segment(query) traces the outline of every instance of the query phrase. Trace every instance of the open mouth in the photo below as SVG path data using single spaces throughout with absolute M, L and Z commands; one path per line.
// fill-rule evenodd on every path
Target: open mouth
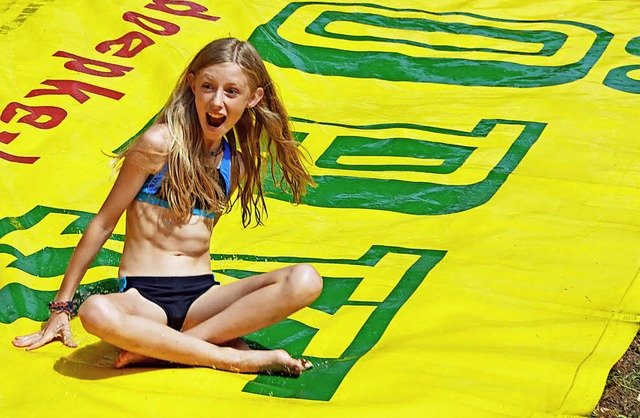
M 207 114 L 207 123 L 211 126 L 215 128 L 217 128 L 221 126 L 224 122 L 226 120 L 226 116 L 222 115 L 212 115 L 208 113 Z

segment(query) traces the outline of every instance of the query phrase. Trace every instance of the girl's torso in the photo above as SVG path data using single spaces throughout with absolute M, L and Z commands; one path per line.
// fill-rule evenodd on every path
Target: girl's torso
M 167 204 L 154 196 L 160 187 L 161 178 L 156 174 L 149 177 L 140 193 L 127 209 L 126 220 L 126 237 L 118 276 L 188 276 L 210 273 L 210 244 L 213 226 L 216 222 L 216 214 L 208 214 L 198 210 L 194 211 L 194 215 L 185 224 L 172 221 L 171 212 Z M 231 191 L 231 151 L 227 143 L 223 143 L 223 152 L 218 171 L 223 189 L 228 196 Z M 164 169 L 158 173 L 164 175 Z
M 201 216 L 193 216 L 186 224 L 177 224 L 171 221 L 169 209 L 135 199 L 127 210 L 126 221 L 126 238 L 120 265 L 119 276 L 176 276 L 197 275 L 211 272 L 210 261 L 210 244 L 213 226 L 215 221 Z

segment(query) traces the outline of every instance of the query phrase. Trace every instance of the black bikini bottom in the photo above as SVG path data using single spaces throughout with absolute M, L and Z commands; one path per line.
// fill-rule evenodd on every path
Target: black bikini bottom
M 214 279 L 213 273 L 194 276 L 160 277 L 148 276 L 126 276 L 120 279 L 124 281 L 123 291 L 133 288 L 137 289 L 142 296 L 161 307 L 166 313 L 168 325 L 173 328 L 179 331 L 181 330 L 188 311 L 194 301 L 212 287 L 221 284 Z

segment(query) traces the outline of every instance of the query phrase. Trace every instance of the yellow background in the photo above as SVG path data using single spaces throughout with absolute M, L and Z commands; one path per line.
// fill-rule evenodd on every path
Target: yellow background
M 495 18 L 532 21 L 562 19 L 597 25 L 615 36 L 587 76 L 569 84 L 536 88 L 476 87 L 321 76 L 267 64 L 292 117 L 347 124 L 412 123 L 469 131 L 483 118 L 537 121 L 549 124 L 495 197 L 480 207 L 452 215 L 422 216 L 375 210 L 296 206 L 270 199 L 267 226 L 244 230 L 236 210 L 221 220 L 214 234 L 212 253 L 357 259 L 374 244 L 448 251 L 395 317 L 379 342 L 355 364 L 329 402 L 283 399 L 240 392 L 252 376 L 186 368 L 114 370 L 109 366 L 117 350 L 98 343 L 74 320 L 73 328 L 81 346 L 98 348 L 75 352 L 55 343 L 29 354 L 10 346 L 13 336 L 38 330 L 39 324 L 24 318 L 0 327 L 0 416 L 15 417 L 67 414 L 71 416 L 202 416 L 238 414 L 253 416 L 464 417 L 588 416 L 600 397 L 609 368 L 623 354 L 638 329 L 640 290 L 637 280 L 640 263 L 640 126 L 637 122 L 640 96 L 608 88 L 601 82 L 612 68 L 640 63 L 640 59 L 625 52 L 626 42 L 639 35 L 640 12 L 635 1 L 520 1 L 383 1 L 380 5 L 437 12 L 467 12 Z M 10 144 L 0 144 L 0 152 L 42 156 L 33 166 L 0 161 L 2 180 L 0 218 L 20 216 L 38 205 L 97 212 L 114 178 L 106 153 L 114 150 L 149 121 L 163 105 L 184 65 L 201 46 L 215 38 L 232 35 L 244 39 L 289 3 L 285 2 L 200 2 L 221 20 L 214 22 L 165 14 L 143 8 L 146 2 L 45 0 L 22 22 L 29 1 L 0 1 L 0 49 L 5 59 L 0 71 L 0 108 L 11 102 L 65 107 L 69 114 L 59 127 L 46 131 L 13 122 L 0 124 L 0 130 L 22 133 Z M 125 11 L 133 11 L 179 24 L 180 33 L 166 37 L 146 33 L 156 42 L 131 60 L 96 53 L 94 45 L 140 28 L 121 19 Z M 5 236 L 2 241 L 29 255 L 46 245 L 73 246 L 77 236 L 59 236 L 71 219 L 57 214 L 30 230 Z M 119 102 L 96 95 L 82 105 L 67 96 L 23 97 L 46 79 L 79 80 L 126 93 Z M 76 73 L 62 67 L 65 60 L 52 55 L 59 50 L 135 68 L 123 77 L 108 79 Z M 61 278 L 35 278 L 7 266 L 15 257 L 0 253 L 0 287 L 15 281 L 40 290 L 56 290 Z M 337 327 L 308 349 L 330 356 L 333 346 L 344 346 L 343 330 Z M 576 30 L 576 47 L 541 64 L 553 64 L 581 56 L 584 33 Z M 485 161 L 443 181 L 465 183 L 493 160 L 489 151 Z M 318 134 L 305 143 L 315 160 L 328 146 Z M 117 275 L 116 268 L 96 268 L 87 273 L 86 282 Z M 300 312 L 300 319 L 321 326 L 325 322 L 310 312 Z M 287 39 L 305 36 L 292 20 Z M 524 58 L 519 62 L 539 64 L 540 58 Z M 321 168 L 311 167 L 313 175 L 324 174 Z M 406 54 L 423 54 L 406 46 Z M 336 41 L 335 48 L 351 48 Z

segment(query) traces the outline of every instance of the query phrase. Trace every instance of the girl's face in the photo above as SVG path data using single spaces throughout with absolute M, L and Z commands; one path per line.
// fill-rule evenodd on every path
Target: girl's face
M 206 67 L 195 73 L 191 73 L 187 76 L 187 80 L 195 96 L 195 103 L 199 121 L 204 135 L 204 139 L 214 147 L 222 138 L 238 121 L 246 108 L 250 108 L 256 105 L 263 97 L 263 88 L 252 90 L 248 79 L 241 68 L 236 63 L 222 63 Z

